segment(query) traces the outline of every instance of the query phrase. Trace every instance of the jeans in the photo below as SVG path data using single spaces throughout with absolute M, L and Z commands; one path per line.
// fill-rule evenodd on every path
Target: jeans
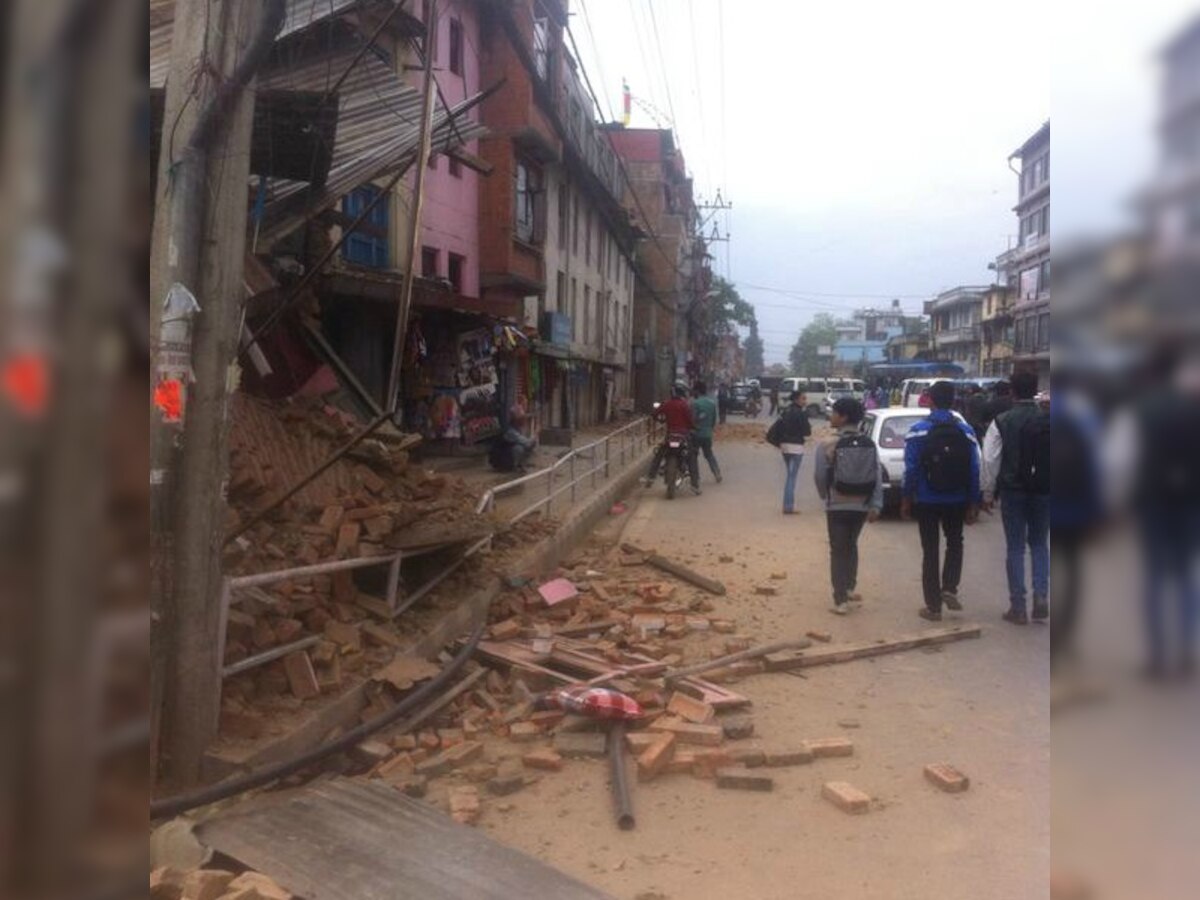
M 1051 664 L 1055 663 L 1064 652 L 1069 653 L 1074 639 L 1082 589 L 1082 556 L 1087 534 L 1083 529 L 1054 527 L 1050 547 L 1051 558 L 1057 562 L 1053 586 L 1053 602 L 1055 610 L 1054 626 L 1051 630 L 1050 643 Z
M 849 595 L 856 587 L 858 566 L 858 539 L 867 519 L 867 513 L 854 511 L 826 511 L 827 527 L 830 545 L 830 569 L 834 600 L 839 604 L 846 602 Z
M 1050 496 L 1012 490 L 1002 490 L 1000 494 L 1002 520 L 1006 538 L 1007 558 L 1006 568 L 1011 608 L 1016 611 L 1025 611 L 1026 595 L 1024 573 L 1025 546 L 1029 547 L 1031 559 L 1033 592 L 1036 602 L 1045 602 L 1049 591 L 1049 510 Z
M 783 456 L 786 472 L 783 500 L 783 511 L 789 513 L 795 510 L 795 488 L 803 457 L 802 453 L 798 454 L 786 453 Z
M 691 457 L 689 461 L 689 468 L 695 479 L 693 483 L 698 485 L 699 473 L 698 456 L 702 452 L 712 473 L 716 478 L 720 478 L 720 468 L 713 451 L 713 437 L 698 436 L 694 434 L 691 439 Z
M 941 612 L 943 592 L 957 593 L 963 564 L 963 533 L 967 504 L 918 504 L 915 510 L 923 553 L 922 566 L 922 585 L 925 604 L 933 612 Z M 946 544 L 944 567 L 940 559 L 940 534 L 945 534 Z
M 1160 669 L 1167 665 L 1167 628 L 1164 596 L 1169 585 L 1175 587 L 1178 595 L 1177 618 L 1179 661 L 1186 666 L 1193 662 L 1197 623 L 1198 595 L 1194 568 L 1196 552 L 1200 547 L 1200 517 L 1195 510 L 1181 509 L 1143 510 L 1141 521 L 1145 575 L 1144 609 L 1150 667 Z

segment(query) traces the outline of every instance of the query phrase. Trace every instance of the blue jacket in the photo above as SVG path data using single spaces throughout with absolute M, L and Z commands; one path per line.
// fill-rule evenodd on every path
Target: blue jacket
M 980 454 L 974 429 L 969 425 L 955 418 L 951 411 L 934 409 L 927 418 L 921 419 L 910 428 L 905 441 L 905 471 L 903 481 L 903 495 L 921 504 L 947 505 L 973 503 L 977 504 L 982 501 L 980 482 Z M 949 421 L 954 422 L 969 439 L 973 449 L 970 473 L 970 486 L 966 492 L 940 493 L 935 491 L 928 485 L 921 467 L 921 457 L 927 435 L 932 427 Z

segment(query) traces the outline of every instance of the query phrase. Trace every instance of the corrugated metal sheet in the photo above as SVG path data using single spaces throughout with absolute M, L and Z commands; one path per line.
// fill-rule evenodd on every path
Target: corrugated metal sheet
M 556 900 L 603 900 L 608 896 L 527 855 L 511 849 L 380 782 L 366 783 L 339 778 L 310 785 L 294 793 L 257 796 L 197 826 L 200 841 L 275 879 L 284 888 L 309 900 L 391 900 L 400 896 L 427 900 L 511 900 L 515 898 L 552 898 Z
M 174 16 L 175 0 L 150 0 L 150 30 L 149 41 L 150 55 L 149 74 L 151 87 L 161 87 L 165 82 L 170 63 L 170 47 Z M 283 38 L 364 2 L 364 0 L 289 0 L 286 16 L 279 37 Z

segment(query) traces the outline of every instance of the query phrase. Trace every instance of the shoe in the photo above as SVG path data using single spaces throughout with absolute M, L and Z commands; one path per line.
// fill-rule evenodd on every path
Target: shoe
M 962 611 L 963 607 L 959 600 L 956 592 L 952 591 L 942 591 L 941 597 L 943 603 L 946 608 L 952 611 Z
M 714 476 L 716 483 L 720 484 L 723 480 L 723 476 L 718 472 Z
M 830 608 L 831 612 L 837 615 L 846 616 L 849 612 L 849 606 L 847 602 L 838 602 L 836 600 Z
M 1031 616 L 1032 620 L 1042 622 L 1046 621 L 1049 617 L 1049 610 L 1047 601 L 1043 598 L 1039 598 L 1035 597 L 1032 609 Z
M 1015 625 L 1027 625 L 1029 621 L 1027 614 L 1022 610 L 1011 609 L 1002 614 L 1002 619 Z
M 918 615 L 927 621 L 938 622 L 942 621 L 942 616 L 941 612 L 932 610 L 927 607 L 923 607 L 918 610 Z
M 691 486 L 691 492 L 696 496 L 700 496 L 702 493 L 701 489 L 697 486 Z
M 859 604 L 863 603 L 863 599 L 861 594 L 857 593 L 848 594 L 847 601 L 851 603 Z

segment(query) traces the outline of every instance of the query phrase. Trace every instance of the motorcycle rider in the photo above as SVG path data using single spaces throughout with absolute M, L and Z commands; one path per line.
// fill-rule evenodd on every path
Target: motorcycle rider
M 672 397 L 657 407 L 653 415 L 656 420 L 666 422 L 666 433 L 663 441 L 657 449 L 644 485 L 649 487 L 656 478 L 666 452 L 669 439 L 673 436 L 686 440 L 696 425 L 688 399 L 689 390 L 684 383 L 676 383 L 672 389 Z M 695 461 L 690 453 L 683 454 L 688 463 L 689 473 L 693 494 L 700 495 L 698 471 Z

